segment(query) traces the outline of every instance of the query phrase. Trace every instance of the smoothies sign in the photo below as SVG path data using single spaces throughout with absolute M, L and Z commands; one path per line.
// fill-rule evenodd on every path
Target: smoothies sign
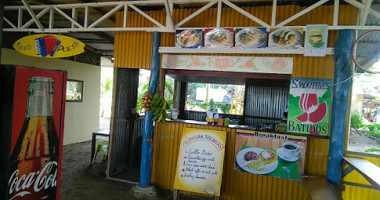
M 329 114 L 330 108 L 331 86 L 331 80 L 323 79 L 314 79 L 292 78 L 290 86 L 289 103 L 288 109 L 287 128 L 288 132 L 309 134 L 316 135 L 328 135 L 329 129 Z
M 184 128 L 182 136 L 174 184 L 174 189 L 175 189 L 216 196 L 220 196 L 220 188 L 222 179 L 224 156 L 225 148 L 226 132 L 224 131 L 209 130 L 189 128 Z
M 307 143 L 306 137 L 263 132 L 244 130 L 237 130 L 236 134 L 235 155 L 236 160 L 235 165 L 235 169 L 237 170 L 259 175 L 267 175 L 286 179 L 299 180 L 304 171 L 306 143 Z

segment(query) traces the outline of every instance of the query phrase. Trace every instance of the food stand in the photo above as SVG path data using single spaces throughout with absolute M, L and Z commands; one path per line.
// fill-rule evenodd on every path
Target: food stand
M 172 190 L 175 179 L 182 133 L 184 129 L 191 128 L 222 131 L 226 132 L 226 141 L 224 169 L 221 194 L 224 199 L 310 199 L 305 187 L 299 181 L 247 173 L 235 170 L 236 156 L 236 144 L 240 129 L 251 131 L 252 127 L 241 125 L 230 125 L 226 127 L 210 125 L 203 121 L 181 119 L 163 123 L 159 123 L 154 127 L 152 171 L 151 182 L 161 188 Z M 303 49 L 297 49 L 275 50 L 266 48 L 262 49 L 196 49 L 190 49 L 174 47 L 175 35 L 170 33 L 163 33 L 161 39 L 161 46 L 159 51 L 161 55 L 161 74 L 175 74 L 182 76 L 202 76 L 202 70 L 184 70 L 185 66 L 171 65 L 177 69 L 170 69 L 170 65 L 179 61 L 175 59 L 185 59 L 198 56 L 201 64 L 202 58 L 209 56 L 214 58 L 220 56 L 226 59 L 226 57 L 243 59 L 247 57 L 270 59 L 283 58 L 292 62 L 292 69 L 288 75 L 280 74 L 245 73 L 241 71 L 229 72 L 213 71 L 209 68 L 207 74 L 216 78 L 256 78 L 272 80 L 290 80 L 290 78 L 327 79 L 332 80 L 334 73 L 334 63 L 331 48 L 327 48 L 327 55 L 323 57 L 305 57 Z M 149 69 L 151 33 L 142 32 L 137 35 L 133 33 L 117 33 L 115 43 L 117 51 L 115 58 L 115 67 L 142 68 Z M 329 132 L 324 135 L 304 135 L 307 139 L 304 164 L 304 174 L 326 177 L 329 147 Z M 331 24 L 327 15 L 322 14 L 333 10 L 333 6 L 321 6 L 314 11 L 314 16 L 306 14 L 291 25 L 296 25 L 301 22 L 305 24 Z M 232 13 L 232 9 L 224 9 L 225 17 L 221 19 L 221 27 L 246 27 L 251 26 L 249 20 Z M 208 21 L 206 16 L 214 16 L 216 9 L 210 8 L 193 21 L 188 22 L 188 27 L 211 27 L 215 26 L 213 22 Z M 342 23 L 352 24 L 356 19 L 352 13 L 357 12 L 345 6 L 338 14 L 346 20 Z M 264 6 L 260 7 L 249 7 L 249 11 L 265 19 L 265 12 L 271 8 Z M 178 19 L 173 20 L 179 21 L 191 13 L 192 9 L 173 9 Z M 334 46 L 337 35 L 337 31 L 330 31 L 327 41 L 329 47 Z M 287 14 L 294 12 L 293 6 L 282 6 L 280 13 Z M 156 17 L 163 14 L 159 11 L 150 11 L 149 14 Z M 120 13 L 117 17 L 121 26 L 123 17 Z M 132 44 L 131 48 L 122 48 L 125 43 Z M 133 41 L 137 38 L 144 42 L 137 44 Z M 129 21 L 132 25 L 137 24 L 139 20 Z M 278 15 L 279 19 L 284 21 L 285 17 Z M 140 23 L 148 23 L 142 17 Z M 302 136 L 295 133 L 285 133 L 291 135 Z M 274 131 L 263 131 L 268 135 Z M 315 13 L 320 13 L 317 20 Z M 211 65 L 201 66 L 207 68 Z M 348 195 L 347 190 L 343 193 Z M 133 17 L 140 19 L 137 15 Z M 164 65 L 169 66 L 165 69 Z

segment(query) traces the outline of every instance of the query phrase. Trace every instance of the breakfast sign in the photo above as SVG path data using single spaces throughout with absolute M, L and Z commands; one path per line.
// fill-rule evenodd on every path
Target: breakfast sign
M 85 44 L 80 41 L 70 37 L 62 35 L 44 34 L 38 34 L 26 36 L 16 41 L 13 46 L 16 51 L 22 54 L 35 57 L 46 58 L 61 58 L 68 57 L 80 54 L 84 52 Z
M 308 134 L 315 135 L 328 135 L 329 129 L 329 121 L 331 90 L 331 80 L 327 79 L 313 79 L 295 78 L 291 79 L 289 94 L 288 112 L 287 121 L 287 132 Z
M 224 156 L 225 151 L 226 131 L 221 131 L 200 129 L 188 128 L 184 128 L 181 140 L 174 185 L 174 189 L 175 189 L 216 196 L 220 196 L 220 190 L 222 179 Z
M 270 133 L 238 129 L 236 133 L 235 156 L 236 160 L 235 165 L 235 170 L 261 175 L 265 175 L 294 180 L 299 180 L 304 171 L 305 153 L 307 141 L 307 137 Z

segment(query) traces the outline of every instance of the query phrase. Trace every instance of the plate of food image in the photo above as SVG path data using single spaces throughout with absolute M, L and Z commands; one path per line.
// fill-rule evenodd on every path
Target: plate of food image
M 244 170 L 250 173 L 257 174 L 267 174 L 273 172 L 277 167 L 278 166 L 277 155 L 274 151 L 273 153 L 275 154 L 269 153 L 273 151 L 263 149 L 261 148 L 246 148 L 244 149 L 243 149 L 238 153 L 236 157 L 236 161 L 239 167 Z
M 294 29 L 280 29 L 271 33 L 269 37 L 269 46 L 271 47 L 283 49 L 297 49 L 301 47 L 302 47 L 303 37 L 302 33 Z
M 323 29 L 319 28 L 311 28 L 308 35 L 308 40 L 311 46 L 315 48 L 320 48 L 320 47 L 324 46 L 325 42 L 323 40 Z
M 235 36 L 235 47 L 249 48 L 253 48 L 258 47 L 262 45 L 266 42 L 266 34 L 261 30 L 257 28 L 245 28 L 238 31 Z
M 217 194 L 219 190 L 219 186 L 215 183 L 210 183 L 210 182 L 206 184 L 205 183 L 203 191 L 208 194 L 213 195 Z
M 233 32 L 230 31 L 226 29 L 220 28 L 215 28 L 217 29 L 207 30 L 205 32 L 205 46 L 207 47 L 216 48 L 220 47 L 229 48 L 233 46 Z
M 187 29 L 180 32 L 176 35 L 177 44 L 182 47 L 188 47 L 188 48 L 197 46 L 198 45 L 202 42 L 202 38 L 200 33 L 196 30 Z

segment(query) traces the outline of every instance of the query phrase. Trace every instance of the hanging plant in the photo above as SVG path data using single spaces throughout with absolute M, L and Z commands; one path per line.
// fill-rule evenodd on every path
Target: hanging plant
M 167 113 L 167 109 L 169 109 L 167 102 L 161 93 L 157 92 L 154 96 L 151 103 L 150 112 L 152 112 L 153 116 L 152 122 L 153 121 L 159 122 L 161 121 L 165 122 L 167 120 L 165 119 L 170 119 L 170 117 Z

